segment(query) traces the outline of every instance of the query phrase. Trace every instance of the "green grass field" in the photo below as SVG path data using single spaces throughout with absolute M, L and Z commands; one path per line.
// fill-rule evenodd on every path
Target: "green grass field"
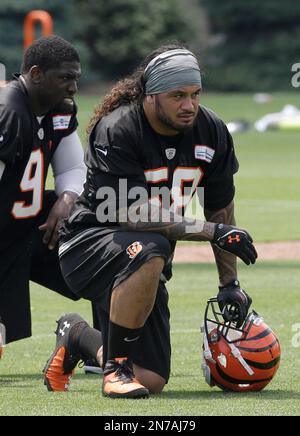
M 81 369 L 77 370 L 69 393 L 48 393 L 42 381 L 41 370 L 54 345 L 54 337 L 55 319 L 64 311 L 78 311 L 90 320 L 89 302 L 71 303 L 63 299 L 35 286 L 32 293 L 32 307 L 34 334 L 32 338 L 12 344 L 7 349 L 1 362 L 0 391 L 0 415 L 120 415 L 157 415 L 161 416 L 178 415 L 184 417 L 190 415 L 298 415 L 300 411 L 300 385 L 299 370 L 300 348 L 292 348 L 292 325 L 300 322 L 299 311 L 299 264 L 295 262 L 283 263 L 262 263 L 252 268 L 240 267 L 240 278 L 252 295 L 255 303 L 253 307 L 264 316 L 265 320 L 277 332 L 282 348 L 282 362 L 276 377 L 262 393 L 225 394 L 216 388 L 209 388 L 202 377 L 200 366 L 200 359 L 202 339 L 199 330 L 203 315 L 205 301 L 216 292 L 216 274 L 214 265 L 175 265 L 174 277 L 169 286 L 170 297 L 172 344 L 173 350 L 171 378 L 163 393 L 148 400 L 132 401 L 104 399 L 101 394 L 101 377 L 84 375 Z
M 261 394 L 225 394 L 216 389 L 210 389 L 205 383 L 200 370 L 201 338 L 199 327 L 202 321 L 206 300 L 216 293 L 217 275 L 214 265 L 175 265 L 173 278 L 169 285 L 170 296 L 172 341 L 173 351 L 171 380 L 162 395 L 138 402 L 103 399 L 101 395 L 101 378 L 94 376 L 85 376 L 80 368 L 73 380 L 71 392 L 67 394 L 49 394 L 43 385 L 41 370 L 54 345 L 55 320 L 64 312 L 77 311 L 90 320 L 91 314 L 89 302 L 72 303 L 37 286 L 32 285 L 33 338 L 9 345 L 0 366 L 0 415 L 158 415 L 162 416 L 175 415 L 185 416 L 195 415 L 300 415 L 300 383 L 299 370 L 300 348 L 292 347 L 293 325 L 300 323 L 299 300 L 299 261 L 289 262 L 261 263 L 249 268 L 240 265 L 240 279 L 253 298 L 253 307 L 264 316 L 265 320 L 278 334 L 282 347 L 282 363 L 276 378 Z M 243 134 L 235 135 L 236 150 L 242 168 L 236 179 L 237 192 L 236 203 L 236 213 L 239 225 L 247 228 L 253 234 L 256 241 L 283 240 L 300 240 L 299 215 L 300 211 L 299 190 L 299 162 L 300 158 L 299 133 L 278 132 L 258 133 L 252 130 Z M 258 105 L 253 102 L 251 95 L 211 95 L 203 97 L 203 104 L 213 109 L 226 121 L 243 117 L 251 122 L 268 112 L 278 111 L 287 103 L 298 104 L 296 93 L 286 94 L 275 94 L 272 103 L 265 105 Z M 78 99 L 81 136 L 84 140 L 84 128 L 98 99 L 82 96 Z

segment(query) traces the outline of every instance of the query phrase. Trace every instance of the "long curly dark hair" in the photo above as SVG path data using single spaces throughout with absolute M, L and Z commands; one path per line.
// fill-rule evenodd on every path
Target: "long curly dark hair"
M 97 122 L 117 108 L 122 105 L 131 103 L 135 101 L 142 102 L 144 95 L 144 79 L 143 81 L 144 70 L 151 60 L 160 54 L 170 50 L 185 48 L 188 48 L 179 42 L 167 44 L 161 46 L 149 54 L 133 73 L 133 74 L 117 82 L 105 97 L 102 103 L 96 106 L 93 116 L 90 121 L 87 131 L 88 135 L 90 133 Z

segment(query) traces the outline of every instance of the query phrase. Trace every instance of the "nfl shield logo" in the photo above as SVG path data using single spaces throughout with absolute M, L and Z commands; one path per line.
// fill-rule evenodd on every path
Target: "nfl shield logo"
M 167 159 L 171 160 L 175 157 L 176 153 L 176 149 L 174 148 L 169 148 L 165 150 L 166 155 Z

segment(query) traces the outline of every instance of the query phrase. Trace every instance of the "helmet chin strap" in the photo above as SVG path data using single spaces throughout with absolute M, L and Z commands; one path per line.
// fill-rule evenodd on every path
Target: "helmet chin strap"
M 241 354 L 237 347 L 233 344 L 232 343 L 228 343 L 228 344 L 231 349 L 233 356 L 238 359 L 241 364 L 248 373 L 250 376 L 254 375 L 254 371 L 253 371 L 244 359 Z
M 244 368 L 250 376 L 254 375 L 254 372 L 242 356 L 240 352 L 236 346 L 234 344 L 227 342 L 231 350 L 233 356 L 238 359 L 240 363 Z M 201 330 L 203 334 L 203 342 L 204 348 L 203 355 L 205 360 L 210 362 L 214 364 L 215 366 L 216 362 L 213 358 L 209 345 L 206 331 L 205 327 L 201 327 Z M 205 370 L 207 365 L 205 363 L 202 365 L 202 369 Z
M 204 353 L 203 351 L 204 358 L 214 364 L 216 364 L 216 361 L 212 358 L 212 354 L 210 349 L 209 347 L 207 335 L 206 330 L 204 326 L 201 327 L 201 332 L 203 333 L 203 337 Z
M 209 361 L 214 364 L 216 364 L 215 360 L 212 358 L 212 354 L 209 347 L 208 342 L 206 331 L 205 327 L 203 326 L 202 325 L 200 329 L 203 334 L 203 344 L 204 348 L 203 355 L 203 359 L 201 367 L 202 367 L 203 375 L 207 384 L 211 387 L 215 384 L 212 383 L 211 372 L 209 366 L 207 365 L 207 361 Z

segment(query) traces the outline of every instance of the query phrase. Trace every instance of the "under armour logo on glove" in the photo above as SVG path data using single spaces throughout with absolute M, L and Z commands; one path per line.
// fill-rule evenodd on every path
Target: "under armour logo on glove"
M 235 240 L 238 244 L 241 240 L 240 237 L 241 236 L 237 235 L 234 237 L 233 238 L 230 234 L 228 238 L 228 243 L 230 243 L 230 244 L 234 242 Z
M 257 258 L 257 253 L 255 248 L 253 244 L 253 240 L 248 232 L 229 225 L 221 224 L 217 224 L 212 242 L 213 243 L 223 250 L 231 253 L 237 256 L 243 260 L 247 265 L 255 263 Z

